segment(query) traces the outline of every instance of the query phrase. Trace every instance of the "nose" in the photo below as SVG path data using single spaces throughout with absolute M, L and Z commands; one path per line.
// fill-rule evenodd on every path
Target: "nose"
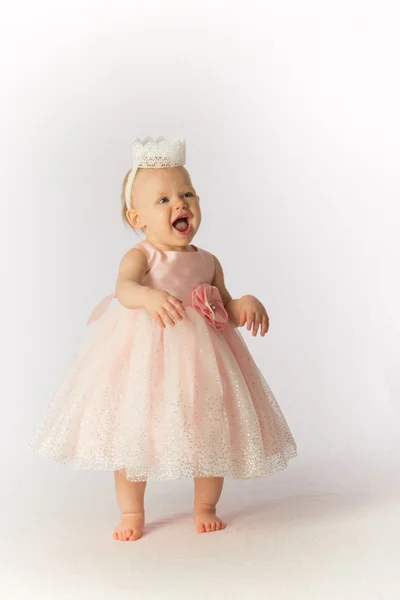
M 175 208 L 179 210 L 181 208 L 187 208 L 188 204 L 186 200 L 187 199 L 182 198 L 178 198 L 178 199 L 175 205 Z

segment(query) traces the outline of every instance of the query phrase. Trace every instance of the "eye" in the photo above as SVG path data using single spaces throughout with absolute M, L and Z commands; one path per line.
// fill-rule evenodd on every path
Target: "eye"
M 192 192 L 188 192 L 184 194 L 184 198 L 186 196 L 193 196 Z
M 158 201 L 158 203 L 163 204 L 165 200 L 167 202 L 169 201 L 168 198 L 164 197 L 162 198 Z

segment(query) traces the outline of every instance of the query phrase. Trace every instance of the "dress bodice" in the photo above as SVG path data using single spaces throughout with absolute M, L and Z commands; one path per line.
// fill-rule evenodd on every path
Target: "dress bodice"
M 148 262 L 148 270 L 144 278 L 141 283 L 156 289 L 161 289 L 178 298 L 185 304 L 189 303 L 192 291 L 194 287 L 201 283 L 206 283 L 211 284 L 213 280 L 215 272 L 215 261 L 212 254 L 204 250 L 192 245 L 193 251 L 166 251 L 158 249 L 145 239 L 134 246 L 144 253 Z
M 134 246 L 146 256 L 148 264 L 148 269 L 141 283 L 154 289 L 163 290 L 176 297 L 185 305 L 191 305 L 191 298 L 193 289 L 201 283 L 212 284 L 215 272 L 215 259 L 211 253 L 192 245 L 193 251 L 166 251 L 158 249 L 147 240 L 143 240 Z M 117 298 L 116 291 L 101 300 L 92 311 L 87 324 L 96 321 L 106 313 L 110 307 L 121 306 Z

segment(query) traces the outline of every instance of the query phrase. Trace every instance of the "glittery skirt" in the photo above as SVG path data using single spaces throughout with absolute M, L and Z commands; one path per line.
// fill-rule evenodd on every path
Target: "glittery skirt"
M 237 479 L 260 477 L 286 468 L 288 461 L 297 455 L 296 444 L 273 394 L 254 361 L 239 331 L 229 322 L 223 330 L 218 331 L 208 324 L 200 314 L 190 307 L 185 308 L 188 316 L 174 326 L 164 329 L 143 309 L 129 310 L 120 305 L 109 310 L 99 321 L 88 328 L 88 332 L 53 397 L 43 421 L 30 444 L 31 449 L 46 457 L 79 469 L 124 470 L 127 478 L 132 481 L 177 479 L 181 478 L 215 476 Z

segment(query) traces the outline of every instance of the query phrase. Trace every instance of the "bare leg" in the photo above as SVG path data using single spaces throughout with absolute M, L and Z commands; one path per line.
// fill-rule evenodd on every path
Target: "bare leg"
M 206 478 L 194 478 L 194 511 L 193 513 L 198 533 L 211 532 L 219 531 L 227 526 L 216 516 L 216 505 L 221 495 L 224 479 L 217 477 L 208 477 Z
M 146 482 L 134 482 L 126 480 L 125 472 L 114 471 L 116 495 L 119 507 L 121 511 L 121 522 L 115 529 L 113 536 L 115 540 L 124 541 L 134 541 L 140 538 L 142 534 L 144 526 L 144 495 L 146 486 Z

